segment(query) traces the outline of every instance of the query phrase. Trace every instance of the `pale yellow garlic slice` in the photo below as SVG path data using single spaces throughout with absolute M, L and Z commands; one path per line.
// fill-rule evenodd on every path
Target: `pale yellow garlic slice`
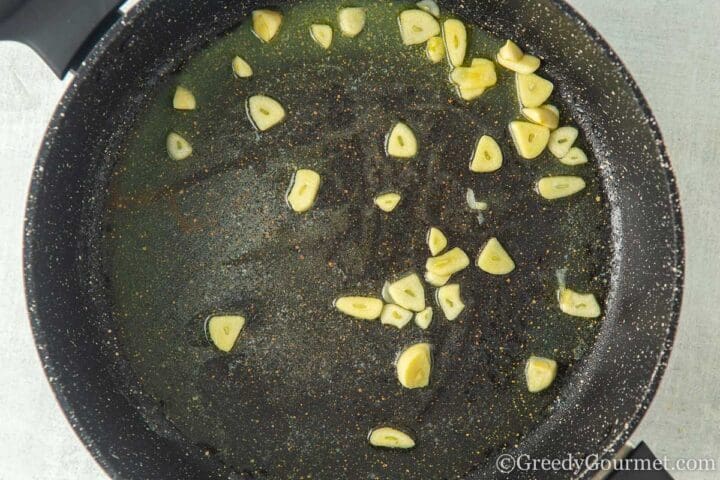
M 592 293 L 585 294 L 576 292 L 568 288 L 562 288 L 558 290 L 558 298 L 561 311 L 569 315 L 584 318 L 598 318 L 601 314 L 601 310 L 596 298 Z
M 586 187 L 586 183 L 582 178 L 574 176 L 556 176 L 552 177 L 546 177 L 538 181 L 537 188 L 538 193 L 544 198 L 549 200 L 553 200 L 573 195 L 581 191 Z
M 540 59 L 532 55 L 526 54 L 519 60 L 515 61 L 502 57 L 498 54 L 496 58 L 497 62 L 502 66 L 510 70 L 520 74 L 530 74 L 536 71 L 541 65 Z
M 372 430 L 369 435 L 368 440 L 372 446 L 384 448 L 403 449 L 409 449 L 415 447 L 415 441 L 407 434 L 394 428 L 388 427 L 380 427 Z
M 494 86 L 497 82 L 497 76 L 494 63 L 488 59 L 480 58 L 474 58 L 471 63 L 470 67 L 455 67 L 451 73 L 451 80 L 458 85 L 462 85 L 470 87 L 489 87 Z
M 399 16 L 399 23 L 401 38 L 404 45 L 414 45 L 424 43 L 431 38 L 440 34 L 441 30 L 440 25 L 436 19 L 429 13 L 420 9 L 410 9 L 402 12 Z
M 312 24 L 310 27 L 311 36 L 316 43 L 326 50 L 330 48 L 332 44 L 333 38 L 333 30 L 330 25 L 322 24 Z
M 443 24 L 443 36 L 445 43 L 446 50 L 449 62 L 452 66 L 457 67 L 462 66 L 465 59 L 467 48 L 467 31 L 465 25 L 460 20 L 454 19 L 448 19 Z
M 477 266 L 487 273 L 494 275 L 505 275 L 511 273 L 515 268 L 515 263 L 502 245 L 495 237 L 489 239 L 479 254 L 477 261 Z
M 285 119 L 286 113 L 282 105 L 276 100 L 270 97 L 263 95 L 256 95 L 248 98 L 247 109 L 248 115 L 256 128 L 260 131 L 265 131 L 279 124 Z
M 470 100 L 484 93 L 485 89 L 495 85 L 497 80 L 494 63 L 485 59 L 475 58 L 470 67 L 458 67 L 453 70 L 450 75 L 450 81 L 456 85 L 462 98 Z
M 436 300 L 447 320 L 454 321 L 464 311 L 465 307 L 460 294 L 460 284 L 450 284 L 440 287 L 437 291 L 436 296 Z
M 394 303 L 406 309 L 416 312 L 422 311 L 426 308 L 425 295 L 424 289 L 420 278 L 417 274 L 413 273 L 403 277 L 396 281 L 389 283 L 387 292 Z
M 564 157 L 560 158 L 560 163 L 570 166 L 575 166 L 585 164 L 588 162 L 588 158 L 585 152 L 581 149 L 577 147 L 572 147 Z
M 440 287 L 446 285 L 450 279 L 452 275 L 439 275 L 429 271 L 426 271 L 424 275 L 425 281 L 432 286 L 436 287 Z
M 317 172 L 307 169 L 299 169 L 294 175 L 287 196 L 287 202 L 295 212 L 302 213 L 311 209 L 315 202 L 321 181 L 321 177 Z
M 342 34 L 347 37 L 354 38 L 362 32 L 365 26 L 366 20 L 366 12 L 364 8 L 356 7 L 342 8 L 338 14 L 338 23 Z
M 382 324 L 393 326 L 399 329 L 403 328 L 413 319 L 413 312 L 394 304 L 386 304 L 383 308 L 380 318 Z
M 509 126 L 510 131 L 513 141 L 520 156 L 526 159 L 533 159 L 539 156 L 544 151 L 548 144 L 550 136 L 550 129 L 544 126 L 522 121 L 512 121 Z
M 443 39 L 439 36 L 436 36 L 428 39 L 426 47 L 426 54 L 429 60 L 433 63 L 438 63 L 442 61 L 445 56 L 445 47 Z
M 428 386 L 430 378 L 432 365 L 431 349 L 429 343 L 419 343 L 411 346 L 402 351 L 397 360 L 396 365 L 397 378 L 402 386 L 409 389 L 422 388 Z
M 498 56 L 503 59 L 508 61 L 515 62 L 519 61 L 523 58 L 524 54 L 522 50 L 517 44 L 510 40 L 507 40 L 505 44 L 501 48 L 498 53 Z
M 173 107 L 177 110 L 183 110 L 188 111 L 196 109 L 196 101 L 195 97 L 192 92 L 188 89 L 182 86 L 178 86 L 176 89 L 173 100 Z
M 544 104 L 552 94 L 554 86 L 551 82 L 533 73 L 529 74 L 518 74 L 516 76 L 516 85 L 518 96 L 522 106 L 527 108 L 538 107 Z
M 529 392 L 534 393 L 547 389 L 551 385 L 555 379 L 557 374 L 557 363 L 551 359 L 541 357 L 531 356 L 526 363 L 525 372 L 527 388 Z
M 456 67 L 450 74 L 450 81 L 459 87 L 471 89 L 484 88 L 491 87 L 497 83 L 497 75 L 495 71 L 495 64 L 489 60 L 482 58 L 474 58 L 470 67 Z
M 470 260 L 463 250 L 457 247 L 455 247 L 444 254 L 430 258 L 426 261 L 426 270 L 440 276 L 452 275 L 464 269 L 470 264 Z
M 414 320 L 416 325 L 421 329 L 426 330 L 430 325 L 432 321 L 433 315 L 433 310 L 431 307 L 427 307 L 426 309 L 422 311 L 415 314 Z
M 481 87 L 477 88 L 471 87 L 458 86 L 457 88 L 459 96 L 464 100 L 471 101 L 481 96 L 485 93 L 486 89 Z
M 409 126 L 402 122 L 398 122 L 387 136 L 386 149 L 388 155 L 397 158 L 407 159 L 416 156 L 418 149 L 418 145 L 416 137 L 414 133 Z
M 470 171 L 477 173 L 489 173 L 497 171 L 502 167 L 503 159 L 503 155 L 499 145 L 491 136 L 483 135 L 478 142 L 470 164 Z
M 401 195 L 397 193 L 393 192 L 389 192 L 377 196 L 374 200 L 374 204 L 381 210 L 387 213 L 392 212 L 398 205 L 401 200 Z
M 378 319 L 381 315 L 384 304 L 382 300 L 373 297 L 351 296 L 336 298 L 334 305 L 337 310 L 345 314 L 358 319 L 371 320 Z
M 559 124 L 559 113 L 557 109 L 551 105 L 542 105 L 544 106 L 529 108 L 523 108 L 522 111 L 524 117 L 533 122 L 547 127 L 552 130 L 557 128 Z
M 180 161 L 186 159 L 192 155 L 193 150 L 191 145 L 188 141 L 178 134 L 173 132 L 168 135 L 166 141 L 166 146 L 169 156 L 174 160 Z
M 416 3 L 416 5 L 419 8 L 429 13 L 438 19 L 440 15 L 440 10 L 438 4 L 433 0 L 422 0 Z
M 577 139 L 579 135 L 579 131 L 573 127 L 566 126 L 559 128 L 552 133 L 549 139 L 548 148 L 554 156 L 560 159 L 567 155 Z
M 252 29 L 254 34 L 261 40 L 266 43 L 271 41 L 278 33 L 283 20 L 283 14 L 277 11 L 265 9 L 252 11 Z
M 432 256 L 435 256 L 441 253 L 447 246 L 448 242 L 447 238 L 441 230 L 435 227 L 431 227 L 428 232 L 427 237 L 427 244 Z
M 394 301 L 390 295 L 388 290 L 389 288 L 390 282 L 386 281 L 383 286 L 381 293 L 382 299 L 387 303 L 394 303 Z
M 219 315 L 210 317 L 207 322 L 207 331 L 211 341 L 220 350 L 226 352 L 230 352 L 233 348 L 241 331 L 246 323 L 246 319 L 242 316 L 236 315 Z
M 238 78 L 249 78 L 253 76 L 253 72 L 252 68 L 247 61 L 239 56 L 235 56 L 232 62 L 232 66 L 233 72 Z

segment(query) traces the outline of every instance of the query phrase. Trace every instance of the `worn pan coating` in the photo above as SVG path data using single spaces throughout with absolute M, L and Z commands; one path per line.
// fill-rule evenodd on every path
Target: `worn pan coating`
M 55 114 L 37 163 L 28 203 L 25 243 L 27 297 L 38 348 L 53 388 L 71 423 L 101 465 L 115 478 L 254 478 L 251 474 L 227 471 L 200 445 L 188 443 L 164 422 L 161 411 L 137 407 L 143 396 L 126 381 L 133 376 L 115 356 L 116 340 L 99 245 L 102 232 L 113 141 L 145 102 L 144 92 L 181 65 L 183 59 L 238 23 L 259 4 L 252 2 L 216 2 L 155 0 L 142 3 L 103 37 L 82 66 Z M 603 190 L 609 203 L 613 254 L 605 318 L 592 349 L 572 368 L 550 416 L 516 445 L 508 445 L 506 452 L 559 459 L 570 453 L 580 456 L 594 454 L 611 456 L 623 443 L 640 420 L 656 390 L 668 358 L 679 312 L 683 269 L 682 227 L 676 186 L 658 127 L 638 88 L 617 57 L 595 31 L 564 3 L 548 0 L 537 2 L 511 1 L 443 2 L 442 8 L 453 11 L 499 37 L 517 38 L 544 59 L 547 73 L 560 87 L 564 103 L 575 106 L 571 116 L 579 123 L 601 167 Z M 469 478 L 492 478 L 499 475 L 490 461 L 471 474 Z M 569 474 L 545 472 L 548 478 Z

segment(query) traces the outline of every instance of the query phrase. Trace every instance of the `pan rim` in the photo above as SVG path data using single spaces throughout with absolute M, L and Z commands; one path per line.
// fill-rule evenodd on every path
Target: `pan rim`
M 647 100 L 627 67 L 603 36 L 573 7 L 564 0 L 550 0 L 562 14 L 574 22 L 577 27 L 593 41 L 616 68 L 631 91 L 652 133 L 659 155 L 658 159 L 664 167 L 665 180 L 668 188 L 675 242 L 673 271 L 674 275 L 672 306 L 663 346 L 657 360 L 656 367 L 645 387 L 645 394 L 638 403 L 635 411 L 621 432 L 605 450 L 598 460 L 609 459 L 615 456 L 626 443 L 640 423 L 655 397 L 668 364 L 678 328 L 682 303 L 685 275 L 685 243 L 680 194 L 675 174 L 659 124 Z M 596 473 L 586 468 L 577 478 L 588 479 Z
M 143 0 L 129 11 L 107 31 L 97 43 L 68 86 L 56 109 L 45 133 L 43 142 L 36 159 L 26 204 L 23 240 L 23 264 L 25 293 L 28 312 L 37 351 L 44 371 L 57 401 L 74 432 L 102 469 L 113 478 L 120 478 L 120 471 L 117 466 L 121 460 L 113 458 L 105 452 L 83 426 L 86 419 L 82 418 L 60 383 L 55 380 L 62 368 L 47 352 L 48 343 L 41 316 L 36 307 L 37 299 L 42 295 L 35 287 L 32 269 L 33 260 L 36 254 L 33 236 L 35 219 L 39 214 L 36 198 L 44 183 L 45 164 L 50 160 L 56 131 L 62 128 L 67 107 L 76 99 L 81 86 L 104 61 L 106 50 L 121 31 L 144 13 L 153 0 Z M 685 245 L 680 196 L 677 181 L 659 125 L 645 97 L 626 66 L 605 39 L 578 11 L 563 0 L 547 0 L 552 4 L 600 49 L 621 76 L 629 89 L 652 134 L 658 152 L 657 159 L 663 167 L 665 180 L 669 196 L 667 207 L 671 210 L 672 217 L 670 221 L 672 232 L 668 232 L 668 236 L 673 238 L 673 289 L 666 333 L 655 368 L 644 387 L 644 395 L 638 402 L 634 413 L 627 419 L 621 431 L 601 453 L 600 459 L 610 458 L 625 444 L 639 424 L 655 396 L 667 367 L 678 326 L 682 302 L 685 273 Z M 593 472 L 586 470 L 579 473 L 578 478 L 589 478 Z

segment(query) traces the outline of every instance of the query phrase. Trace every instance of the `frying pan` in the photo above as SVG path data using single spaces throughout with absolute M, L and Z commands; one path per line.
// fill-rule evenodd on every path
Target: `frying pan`
M 0 1 L 0 38 L 22 40 L 37 50 L 59 76 L 74 70 L 74 77 L 53 118 L 37 161 L 28 200 L 25 233 L 25 271 L 28 306 L 38 349 L 52 387 L 72 426 L 102 467 L 114 478 L 266 478 L 267 472 L 235 470 L 217 459 L 211 447 L 184 437 L 164 417 L 162 407 L 149 402 L 117 348 L 116 330 L 101 244 L 115 144 L 160 82 L 181 66 L 186 58 L 240 23 L 254 9 L 266 5 L 252 1 L 155 0 L 142 2 L 123 15 L 114 1 Z M 503 478 L 492 463 L 493 455 L 504 453 L 542 458 L 584 457 L 595 454 L 608 459 L 622 446 L 647 410 L 668 361 L 679 313 L 683 275 L 683 246 L 681 216 L 676 185 L 658 126 L 637 86 L 610 47 L 574 10 L 558 0 L 443 1 L 440 6 L 502 38 L 514 38 L 545 60 L 548 75 L 560 85 L 563 102 L 572 106 L 571 117 L 579 124 L 600 167 L 603 192 L 609 209 L 612 255 L 604 318 L 591 348 L 574 365 L 553 402 L 552 411 L 525 436 L 486 453 L 487 460 L 468 473 L 467 478 Z M 512 478 L 560 478 L 570 476 L 569 472 L 514 472 Z M 593 472 L 578 471 L 578 478 L 588 478 Z

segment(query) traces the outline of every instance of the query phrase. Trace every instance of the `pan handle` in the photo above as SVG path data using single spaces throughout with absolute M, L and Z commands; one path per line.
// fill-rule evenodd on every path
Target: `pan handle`
M 112 24 L 120 17 L 118 6 L 124 2 L 118 0 L 0 0 L 0 40 L 12 40 L 26 44 L 38 53 L 59 78 L 63 78 L 67 72 L 79 66 L 92 47 Z
M 645 443 L 642 442 L 623 459 L 628 460 L 627 466 L 634 469 L 617 471 L 609 475 L 605 480 L 673 480 L 669 473 L 665 470 L 663 461 L 657 458 Z M 644 470 L 638 470 L 638 466 L 643 466 Z

